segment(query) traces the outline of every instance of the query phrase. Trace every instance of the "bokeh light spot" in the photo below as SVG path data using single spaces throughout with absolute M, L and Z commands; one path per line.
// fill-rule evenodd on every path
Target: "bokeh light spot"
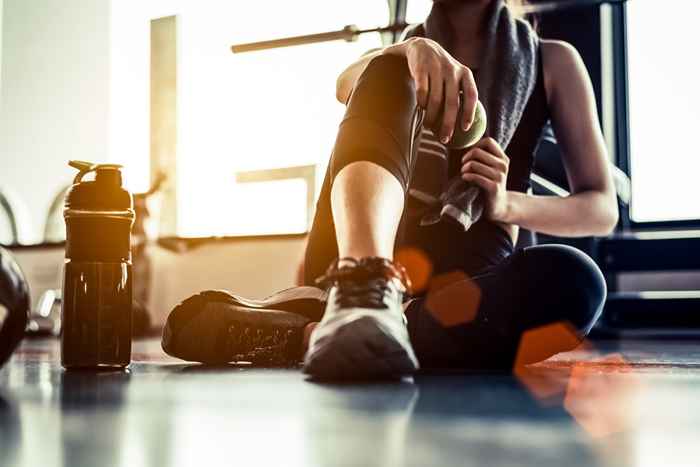
M 558 353 L 571 350 L 582 344 L 582 340 L 574 328 L 566 322 L 557 322 L 551 324 L 531 329 L 523 333 L 518 348 L 514 363 L 513 373 L 520 382 L 528 389 L 531 394 L 542 402 L 548 402 L 555 398 L 562 396 L 566 390 L 570 368 L 559 369 L 528 367 L 527 365 L 545 360 Z
M 448 327 L 465 324 L 473 321 L 476 317 L 481 298 L 481 291 L 477 284 L 461 271 L 455 271 L 433 277 L 430 282 L 425 304 L 426 308 L 437 321 L 443 326 Z
M 637 379 L 632 373 L 632 366 L 619 354 L 612 354 L 593 361 L 581 362 L 574 364 L 566 391 L 564 402 L 564 407 L 586 432 L 594 438 L 600 438 L 624 431 L 632 426 L 634 414 L 631 406 L 635 395 L 639 389 L 639 383 Z
M 413 247 L 403 247 L 398 250 L 395 255 L 395 260 L 404 267 L 409 278 L 412 284 L 413 293 L 419 293 L 425 290 L 431 278 L 433 270 L 433 265 L 426 253 L 420 249 Z
M 545 360 L 554 355 L 561 352 L 572 350 L 580 345 L 582 341 L 575 329 L 568 323 L 562 321 L 551 324 L 531 329 L 523 333 L 519 345 L 515 361 L 515 368 L 525 365 Z
M 570 372 L 570 368 L 546 368 L 522 366 L 514 368 L 514 375 L 518 380 L 538 402 L 545 406 L 549 406 L 561 403 L 561 398 L 565 393 Z

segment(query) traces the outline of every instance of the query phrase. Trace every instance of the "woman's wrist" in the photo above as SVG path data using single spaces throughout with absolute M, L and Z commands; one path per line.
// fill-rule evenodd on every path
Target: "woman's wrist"
M 518 192 L 508 190 L 506 193 L 505 211 L 502 219 L 499 219 L 500 222 L 507 224 L 519 225 L 519 199 L 523 194 Z

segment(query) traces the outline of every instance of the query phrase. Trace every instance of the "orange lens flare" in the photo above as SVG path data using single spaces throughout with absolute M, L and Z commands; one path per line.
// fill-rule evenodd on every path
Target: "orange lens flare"
M 525 365 L 545 360 L 555 354 L 571 350 L 579 346 L 583 341 L 574 328 L 570 324 L 563 322 L 555 323 L 531 329 L 523 333 L 520 342 L 515 362 L 515 368 Z
M 612 354 L 602 358 L 587 362 L 582 362 L 574 364 L 566 391 L 564 402 L 564 407 L 586 432 L 594 438 L 600 438 L 624 431 L 631 427 L 633 423 L 633 411 L 631 406 L 635 395 L 639 389 L 639 380 L 631 373 L 632 367 L 620 354 Z
M 455 271 L 433 277 L 429 285 L 429 290 L 426 298 L 425 307 L 442 326 L 447 327 L 466 324 L 473 321 L 476 317 L 481 299 L 481 291 L 474 281 L 461 271 Z
M 398 250 L 395 255 L 395 261 L 403 266 L 412 284 L 413 292 L 418 293 L 423 292 L 427 287 L 432 275 L 433 269 L 432 263 L 425 252 L 417 248 L 411 247 L 405 247 Z
M 567 387 L 570 370 L 569 368 L 549 368 L 527 367 L 523 366 L 514 368 L 514 374 L 517 379 L 538 402 L 544 406 L 551 406 L 560 404 Z
M 558 353 L 571 350 L 581 345 L 582 340 L 572 326 L 564 322 L 558 322 L 551 324 L 534 328 L 523 333 L 519 345 L 514 364 L 513 373 L 535 398 L 544 403 L 551 402 L 565 393 L 567 387 L 570 368 L 546 368 L 528 367 L 527 365 L 545 360 Z

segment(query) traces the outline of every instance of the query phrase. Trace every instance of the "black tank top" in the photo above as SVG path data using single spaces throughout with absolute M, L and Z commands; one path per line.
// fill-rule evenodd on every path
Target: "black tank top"
M 465 233 L 457 223 L 445 220 L 429 226 L 420 226 L 420 219 L 410 215 L 414 210 L 407 208 L 401 225 L 398 246 L 414 246 L 424 251 L 432 261 L 434 275 L 459 270 L 469 275 L 477 274 L 499 263 L 513 252 L 514 246 L 509 234 L 496 224 L 483 218 L 475 224 Z M 540 47 L 538 55 L 538 74 L 535 87 L 529 99 L 520 122 L 509 144 L 505 150 L 510 159 L 509 173 L 507 179 L 507 190 L 526 192 L 530 187 L 530 176 L 533 166 L 535 153 L 544 127 L 550 118 L 544 82 L 544 74 Z M 449 158 L 449 175 L 453 176 L 460 173 L 461 166 L 460 153 L 454 151 Z

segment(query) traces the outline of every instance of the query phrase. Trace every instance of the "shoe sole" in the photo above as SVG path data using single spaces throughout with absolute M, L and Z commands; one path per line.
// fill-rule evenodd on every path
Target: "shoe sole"
M 242 306 L 243 301 L 223 292 L 208 291 L 187 299 L 173 309 L 163 330 L 162 347 L 166 353 L 180 359 L 208 364 L 221 364 L 244 361 L 263 366 L 297 366 L 302 358 L 302 347 L 304 328 L 311 320 L 299 314 L 280 310 L 260 308 L 259 304 L 254 307 Z M 221 294 L 225 294 L 226 300 L 216 300 Z
M 208 290 L 202 292 L 198 295 L 208 300 L 225 303 L 237 306 L 253 309 L 279 310 L 298 314 L 304 316 L 313 321 L 318 321 L 322 318 L 325 307 L 327 294 L 324 290 L 314 287 L 306 286 L 288 288 L 278 292 L 260 300 L 249 299 L 220 290 Z
M 404 347 L 394 338 L 382 329 L 378 322 L 370 317 L 365 316 L 344 325 L 321 342 L 317 343 L 306 356 L 303 371 L 314 379 L 325 380 L 357 380 L 398 379 L 415 373 L 418 369 L 418 363 L 412 352 Z

